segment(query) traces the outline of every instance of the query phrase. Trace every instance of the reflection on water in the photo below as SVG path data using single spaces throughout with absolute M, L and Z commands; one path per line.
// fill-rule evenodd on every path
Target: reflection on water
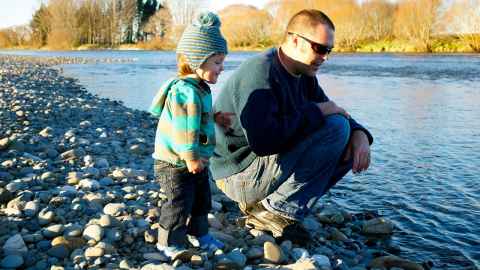
M 351 210 L 371 209 L 377 210 L 395 221 L 402 233 L 396 234 L 394 240 L 400 245 L 407 256 L 419 260 L 432 260 L 438 269 L 475 269 L 480 261 L 480 211 L 478 177 L 476 173 L 480 164 L 480 135 L 480 112 L 477 105 L 480 100 L 480 92 L 475 89 L 472 80 L 424 80 L 400 77 L 385 77 L 341 76 L 328 74 L 319 76 L 323 86 L 336 101 L 347 108 L 360 122 L 364 123 L 370 128 L 376 139 L 373 149 L 373 167 L 366 173 L 359 176 L 350 175 L 334 188 L 327 200 Z
M 402 256 L 418 261 L 432 260 L 436 269 L 476 269 L 480 267 L 480 189 L 479 184 L 480 150 L 480 88 L 480 57 L 473 55 L 394 55 L 349 54 L 335 55 L 323 66 L 319 76 L 319 81 L 330 97 L 346 109 L 360 122 L 370 129 L 375 139 L 373 150 L 373 164 L 368 172 L 354 176 L 350 174 L 320 201 L 339 205 L 351 211 L 373 210 L 379 212 L 395 222 L 399 230 L 392 239 L 402 248 Z M 75 77 L 91 91 L 101 96 L 120 100 L 130 107 L 143 110 L 147 108 L 156 91 L 165 80 L 175 74 L 175 55 L 170 52 L 108 52 L 33 53 L 43 55 L 68 55 L 88 57 L 124 57 L 138 59 L 132 63 L 84 65 L 65 65 L 64 70 L 66 75 Z M 227 56 L 226 70 L 213 90 L 214 96 L 237 65 L 254 53 L 232 53 Z

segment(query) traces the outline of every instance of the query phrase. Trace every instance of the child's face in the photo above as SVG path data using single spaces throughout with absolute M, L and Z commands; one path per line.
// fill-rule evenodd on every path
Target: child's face
M 214 84 L 217 82 L 218 77 L 220 74 L 224 69 L 223 63 L 225 58 L 225 54 L 217 54 L 210 56 L 196 71 L 197 75 L 203 80 L 207 82 L 207 83 Z

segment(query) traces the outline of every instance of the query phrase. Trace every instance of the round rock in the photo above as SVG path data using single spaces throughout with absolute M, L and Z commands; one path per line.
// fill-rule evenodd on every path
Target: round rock
M 91 225 L 87 227 L 86 227 L 83 233 L 83 237 L 87 240 L 94 240 L 97 242 L 101 240 L 103 236 L 104 232 L 103 228 L 101 226 L 97 225 Z
M 19 267 L 23 265 L 24 261 L 22 256 L 18 255 L 8 255 L 2 260 L 0 264 L 2 267 L 3 268 L 12 268 L 14 269 Z

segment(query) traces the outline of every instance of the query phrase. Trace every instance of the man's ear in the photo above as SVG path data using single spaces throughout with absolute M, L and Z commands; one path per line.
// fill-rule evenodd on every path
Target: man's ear
M 294 46 L 298 46 L 299 39 L 297 35 L 295 34 L 290 36 L 292 36 L 292 42 L 296 45 Z
M 291 41 L 294 47 L 296 48 L 299 46 L 298 42 L 299 44 L 299 39 L 297 35 L 293 34 L 291 36 L 290 34 Z

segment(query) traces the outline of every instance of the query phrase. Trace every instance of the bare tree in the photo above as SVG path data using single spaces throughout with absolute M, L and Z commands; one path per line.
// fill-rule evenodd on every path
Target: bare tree
M 292 0 L 273 0 L 268 3 L 266 8 L 272 15 L 274 19 L 273 22 L 274 34 L 276 37 L 281 39 L 287 24 L 290 19 L 294 14 L 303 9 L 317 9 L 322 11 L 330 17 L 336 26 L 336 46 L 351 49 L 355 47 L 358 42 L 364 38 L 365 30 L 365 21 L 360 11 L 360 7 L 355 0 L 300 0 L 296 1 Z
M 446 31 L 455 33 L 461 40 L 470 46 L 472 50 L 476 52 L 480 52 L 480 0 L 459 0 L 452 5 L 447 11 L 444 18 L 448 24 Z
M 153 34 L 154 37 L 163 39 L 167 37 L 170 31 L 172 24 L 172 17 L 168 9 L 166 8 L 162 8 L 156 12 L 149 20 L 144 29 L 146 31 L 152 34 Z
M 120 14 L 121 12 L 120 18 L 121 22 L 120 23 L 120 29 L 123 42 L 129 43 L 133 43 L 135 35 L 134 31 L 136 22 L 137 8 L 136 0 L 125 0 L 120 2 L 121 6 L 120 7 Z
M 164 0 L 163 5 L 167 7 L 172 17 L 172 30 L 170 36 L 173 42 L 175 43 L 177 42 L 186 26 L 192 22 L 198 12 L 201 8 L 205 6 L 206 0 Z
M 311 8 L 311 1 L 305 0 L 296 0 L 298 1 L 290 0 L 271 0 L 265 5 L 265 10 L 270 13 L 271 17 L 273 18 L 271 28 L 273 38 L 274 42 L 278 43 L 283 39 L 283 35 L 285 31 L 287 24 L 292 16 L 299 11 L 305 8 Z
M 172 20 L 174 25 L 187 25 L 191 23 L 200 7 L 205 6 L 205 0 L 166 0 L 162 3 L 169 9 L 172 16 Z
M 51 25 L 52 29 L 48 36 L 48 46 L 54 49 L 70 49 L 78 44 L 75 11 L 76 13 L 76 8 L 75 4 L 73 0 L 50 0 L 48 6 L 49 13 L 51 14 Z
M 335 24 L 336 47 L 350 50 L 355 49 L 358 44 L 358 42 L 364 39 L 366 28 L 365 19 L 361 11 L 357 1 L 353 0 L 311 0 L 308 7 L 320 10 L 327 14 Z
M 104 28 L 105 32 L 104 37 L 104 43 L 113 46 L 117 45 L 121 42 L 121 38 L 120 23 L 121 22 L 120 17 L 121 14 L 120 9 L 121 5 L 119 0 L 103 0 L 102 7 L 104 11 Z
M 9 29 L 1 29 L 0 32 L 0 48 L 9 48 L 13 46 L 13 43 L 11 35 L 12 31 Z
M 0 48 L 5 48 L 18 47 L 27 46 L 30 41 L 32 33 L 30 27 L 26 26 L 16 26 L 0 30 Z
M 100 43 L 101 39 L 100 35 L 101 31 L 100 26 L 103 15 L 102 8 L 99 0 L 83 0 L 78 8 L 76 17 L 77 19 L 77 25 L 78 29 L 79 41 L 82 44 L 96 44 Z
M 271 26 L 272 18 L 268 12 L 264 10 L 260 10 L 252 6 L 242 5 L 231 5 L 219 12 L 222 22 L 222 30 L 230 46 L 237 47 L 253 46 L 258 47 L 258 46 L 263 47 L 268 46 L 272 44 L 271 37 Z
M 46 45 L 48 35 L 51 30 L 51 24 L 50 19 L 51 15 L 50 15 L 46 6 L 42 4 L 38 10 L 34 14 L 30 23 L 30 26 L 32 30 L 32 38 L 31 42 L 33 46 L 41 47 Z
M 416 44 L 421 49 L 429 52 L 433 50 L 431 49 L 436 20 L 441 2 L 440 0 L 404 0 L 398 4 L 398 8 L 395 17 L 394 32 L 396 37 L 405 39 Z
M 361 9 L 366 22 L 365 29 L 365 36 L 370 39 L 374 41 L 378 41 L 384 39 L 392 37 L 393 33 L 393 29 L 395 9 L 395 5 L 391 3 L 384 0 L 367 0 L 361 5 Z

